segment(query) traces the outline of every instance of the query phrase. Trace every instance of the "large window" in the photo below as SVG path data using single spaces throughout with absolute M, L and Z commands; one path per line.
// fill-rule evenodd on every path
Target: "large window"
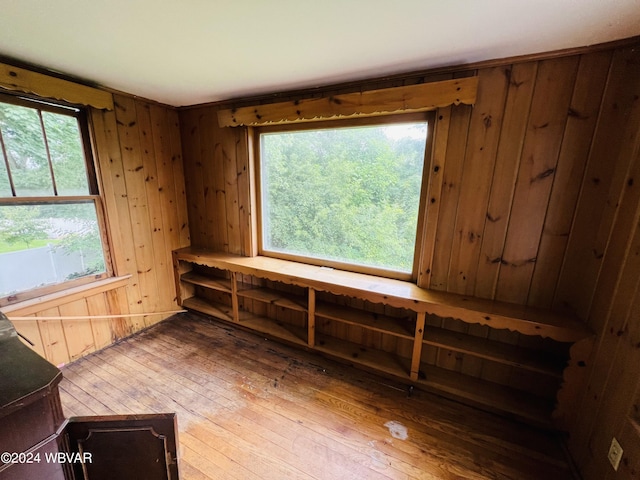
M 89 147 L 86 123 L 81 110 L 36 101 L 29 99 L 2 95 L 0 102 L 0 305 L 6 304 L 106 276 L 106 266 L 102 238 L 101 206 Z
M 260 253 L 283 258 L 406 279 L 413 275 L 418 221 L 428 128 L 427 114 L 418 114 L 346 122 L 338 121 L 290 126 L 258 128 L 258 171 L 260 182 Z

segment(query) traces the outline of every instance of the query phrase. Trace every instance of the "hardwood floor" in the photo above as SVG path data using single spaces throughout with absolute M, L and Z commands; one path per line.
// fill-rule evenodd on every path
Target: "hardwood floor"
M 64 367 L 60 391 L 66 416 L 167 412 L 177 412 L 179 429 L 180 474 L 182 479 L 471 479 L 561 480 L 573 479 L 556 436 L 417 390 L 409 398 L 406 386 L 269 340 L 192 313 L 180 315 L 103 350 L 90 355 Z

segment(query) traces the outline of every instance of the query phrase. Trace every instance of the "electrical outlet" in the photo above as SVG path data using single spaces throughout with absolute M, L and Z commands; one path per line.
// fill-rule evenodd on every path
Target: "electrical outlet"
M 621 460 L 623 455 L 623 450 L 621 446 L 614 436 L 612 440 L 608 454 L 608 458 L 614 470 L 617 471 Z

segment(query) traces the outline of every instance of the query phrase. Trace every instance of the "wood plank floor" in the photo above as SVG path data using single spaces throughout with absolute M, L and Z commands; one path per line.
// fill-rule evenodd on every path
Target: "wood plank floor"
M 558 480 L 573 479 L 556 436 L 417 390 L 409 397 L 404 385 L 278 343 L 192 313 L 180 315 L 64 367 L 60 391 L 66 416 L 142 413 L 178 412 L 180 471 L 181 479 L 477 479 Z

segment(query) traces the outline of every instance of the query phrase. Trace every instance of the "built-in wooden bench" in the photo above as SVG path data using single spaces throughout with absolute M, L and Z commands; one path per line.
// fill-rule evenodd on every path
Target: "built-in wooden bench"
M 424 289 L 412 283 L 266 257 L 244 257 L 188 247 L 173 252 L 178 300 L 182 306 L 253 330 L 290 343 L 313 349 L 356 365 L 384 373 L 416 385 L 542 425 L 549 426 L 556 399 L 537 394 L 534 387 L 528 392 L 435 366 L 424 361 L 423 346 L 432 346 L 512 367 L 517 370 L 555 379 L 559 383 L 568 360 L 568 346 L 591 336 L 590 331 L 578 319 L 539 309 Z M 425 322 L 429 315 L 518 332 L 524 335 L 544 337 L 568 345 L 564 355 L 525 348 L 490 339 L 430 326 Z M 398 348 L 372 348 L 372 341 L 357 342 L 338 333 L 349 328 L 359 328 L 398 343 Z M 355 299 L 357 305 L 378 304 L 393 308 L 390 314 L 354 306 L 344 298 Z

